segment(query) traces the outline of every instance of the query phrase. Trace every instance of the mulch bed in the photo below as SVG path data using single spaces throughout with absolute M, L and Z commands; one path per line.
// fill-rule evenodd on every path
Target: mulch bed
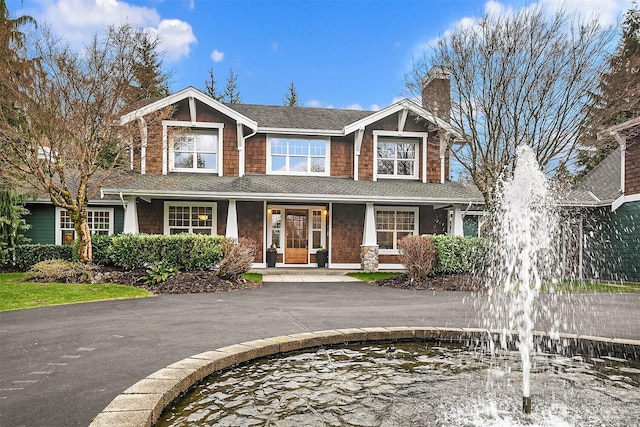
M 422 281 L 414 281 L 408 275 L 405 274 L 387 279 L 371 282 L 372 285 L 401 289 L 418 290 L 443 291 L 477 291 L 483 289 L 483 281 L 477 276 L 469 274 L 461 274 L 439 275 L 434 276 Z
M 146 285 L 142 279 L 147 275 L 145 270 L 137 270 L 125 271 L 103 268 L 102 272 L 108 274 L 110 282 L 123 284 L 145 289 L 157 294 L 177 294 L 200 293 L 224 292 L 258 288 L 262 283 L 248 281 L 240 277 L 234 280 L 226 280 L 219 277 L 212 271 L 192 271 L 182 272 L 162 283 L 154 285 Z

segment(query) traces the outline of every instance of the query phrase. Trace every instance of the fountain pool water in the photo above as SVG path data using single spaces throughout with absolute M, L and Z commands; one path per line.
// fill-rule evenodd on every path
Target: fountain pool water
M 591 359 L 540 353 L 533 353 L 531 374 L 537 401 L 536 411 L 528 417 L 519 410 L 520 383 L 522 375 L 519 351 L 503 352 L 500 357 L 489 357 L 482 345 L 405 342 L 390 344 L 376 343 L 324 348 L 254 361 L 211 376 L 163 414 L 157 426 L 467 426 L 618 426 L 638 425 L 640 421 L 640 368 L 639 363 L 605 356 Z

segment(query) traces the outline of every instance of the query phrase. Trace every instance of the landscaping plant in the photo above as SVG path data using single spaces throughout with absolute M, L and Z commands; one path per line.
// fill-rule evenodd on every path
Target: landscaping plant
M 406 236 L 399 241 L 400 257 L 400 262 L 404 265 L 408 275 L 413 280 L 421 281 L 426 279 L 433 270 L 437 263 L 438 255 L 432 238 L 428 236 Z
M 235 279 L 240 275 L 247 272 L 250 268 L 254 260 L 257 247 L 257 243 L 253 240 L 241 237 L 237 242 L 231 241 L 227 241 L 224 245 L 224 254 L 217 271 L 218 276 L 224 279 Z
M 143 280 L 144 283 L 148 285 L 154 285 L 165 282 L 170 278 L 178 275 L 180 271 L 177 267 L 172 266 L 166 261 L 162 260 L 157 262 L 150 267 L 147 271 L 147 276 Z

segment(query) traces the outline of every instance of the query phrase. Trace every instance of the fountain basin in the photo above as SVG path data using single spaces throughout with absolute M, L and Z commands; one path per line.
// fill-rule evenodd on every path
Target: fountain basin
M 91 423 L 89 427 L 114 426 L 150 426 L 157 421 L 164 409 L 199 381 L 213 373 L 253 359 L 294 351 L 322 346 L 363 342 L 398 341 L 438 341 L 465 342 L 486 340 L 489 333 L 498 335 L 500 331 L 489 331 L 473 328 L 401 327 L 375 327 L 377 328 L 343 329 L 304 333 L 262 339 L 229 346 L 198 354 L 175 363 L 157 371 L 146 378 L 139 381 L 114 399 Z M 640 341 L 623 339 L 613 339 L 589 336 L 579 336 L 572 334 L 562 334 L 555 340 L 549 340 L 544 333 L 536 333 L 536 340 L 548 342 L 548 346 L 571 346 L 587 353 L 596 352 L 604 352 L 613 357 L 628 357 L 633 354 L 636 360 L 640 354 Z

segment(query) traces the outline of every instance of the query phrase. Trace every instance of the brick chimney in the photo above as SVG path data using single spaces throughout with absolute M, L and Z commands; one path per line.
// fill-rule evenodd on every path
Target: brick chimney
M 422 104 L 425 109 L 433 113 L 438 117 L 448 122 L 450 121 L 451 107 L 450 84 L 450 73 L 446 68 L 439 66 L 433 66 L 427 73 L 422 82 Z

